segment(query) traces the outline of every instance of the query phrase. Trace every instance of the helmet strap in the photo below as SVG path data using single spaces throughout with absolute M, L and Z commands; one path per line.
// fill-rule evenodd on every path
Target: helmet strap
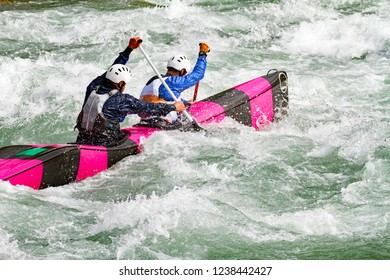
M 110 80 L 107 79 L 108 83 L 110 84 L 116 89 L 120 92 L 122 93 L 124 90 L 126 86 L 126 83 L 124 81 L 118 82 L 120 83 L 115 83 Z
M 124 90 L 126 86 L 126 83 L 123 81 L 120 82 L 116 84 L 115 85 L 118 91 L 122 93 L 123 93 Z
M 166 68 L 169 70 L 167 71 L 166 75 L 175 76 L 182 76 L 182 71 L 184 70 L 180 70 L 180 71 L 175 69 L 175 68 L 170 67 Z

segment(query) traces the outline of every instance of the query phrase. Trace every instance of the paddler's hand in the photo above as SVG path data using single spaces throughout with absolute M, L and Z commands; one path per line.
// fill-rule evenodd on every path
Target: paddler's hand
M 211 52 L 210 51 L 210 49 L 207 43 L 203 42 L 201 43 L 199 43 L 199 56 L 202 56 L 207 57 L 207 53 Z
M 183 100 L 182 98 L 182 101 L 186 107 L 187 111 L 194 102 L 193 99 L 189 100 Z
M 133 37 L 135 38 L 131 38 L 129 42 L 129 48 L 131 48 L 133 50 L 139 47 L 142 43 L 143 42 L 141 38 L 139 37 Z
M 174 105 L 176 109 L 177 112 L 181 112 L 185 110 L 186 108 L 183 102 L 179 101 L 180 102 L 175 102 Z

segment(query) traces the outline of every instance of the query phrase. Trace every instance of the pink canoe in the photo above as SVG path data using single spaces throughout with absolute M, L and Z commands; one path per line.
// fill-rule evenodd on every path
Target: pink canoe
M 43 144 L 17 145 L 0 148 L 0 180 L 8 181 L 13 185 L 24 185 L 37 190 L 49 187 L 60 186 L 87 178 L 107 169 L 122 159 L 130 155 L 139 154 L 142 150 L 143 142 L 156 131 L 164 131 L 160 128 L 141 126 L 123 128 L 130 133 L 126 142 L 116 147 L 109 147 L 69 144 Z M 203 127 L 210 123 L 220 122 L 228 116 L 241 124 L 260 129 L 271 122 L 280 120 L 287 114 L 288 104 L 288 96 L 287 75 L 284 71 L 270 70 L 266 75 L 256 78 L 195 103 L 190 107 L 189 111 L 198 124 Z

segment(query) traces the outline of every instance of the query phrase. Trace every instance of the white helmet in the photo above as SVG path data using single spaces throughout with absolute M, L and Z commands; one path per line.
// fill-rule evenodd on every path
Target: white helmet
M 167 68 L 169 67 L 179 71 L 183 69 L 183 68 L 185 69 L 187 73 L 189 73 L 191 66 L 191 64 L 187 57 L 184 55 L 182 55 L 178 54 L 180 55 L 175 55 L 170 59 L 169 59 L 167 64 Z
M 120 64 L 113 64 L 108 70 L 105 76 L 106 78 L 115 83 L 120 83 L 118 82 L 124 81 L 127 85 L 130 81 L 131 76 L 131 72 L 130 70 L 126 65 Z

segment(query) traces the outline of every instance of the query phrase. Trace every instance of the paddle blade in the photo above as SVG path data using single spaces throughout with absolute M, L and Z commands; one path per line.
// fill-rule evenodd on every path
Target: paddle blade
M 201 131 L 205 130 L 204 128 L 200 127 L 198 123 L 195 121 L 193 121 L 191 126 L 192 130 L 197 131 Z

